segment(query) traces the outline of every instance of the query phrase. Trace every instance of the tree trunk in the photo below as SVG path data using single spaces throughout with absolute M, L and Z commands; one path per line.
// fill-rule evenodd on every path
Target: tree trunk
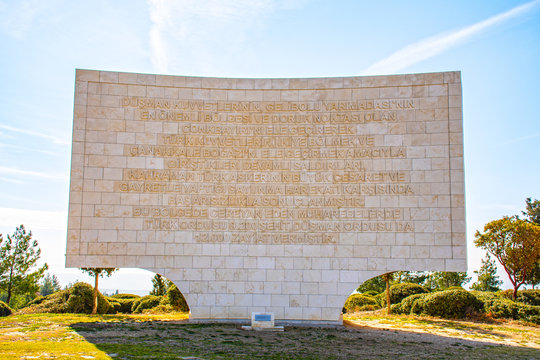
M 516 301 L 518 292 L 518 287 L 514 287 L 513 296 L 513 300 Z
M 90 314 L 95 314 L 97 313 L 98 301 L 98 274 L 95 274 L 95 282 L 93 298 L 93 306 L 92 313 Z
M 10 271 L 9 281 L 7 291 L 7 295 L 6 302 L 8 306 L 10 306 L 10 302 L 12 295 L 13 274 L 13 266 L 12 264 Z
M 386 293 L 387 309 L 387 313 L 390 314 L 391 312 L 390 293 L 390 287 L 389 282 L 390 278 L 389 274 L 385 274 L 384 277 L 386 284 Z
M 10 302 L 12 294 L 11 284 L 11 282 L 8 286 L 6 302 L 7 305 L 10 306 Z

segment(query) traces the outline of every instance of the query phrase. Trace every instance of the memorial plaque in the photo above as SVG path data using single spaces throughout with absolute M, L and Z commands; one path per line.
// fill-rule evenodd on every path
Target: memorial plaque
M 460 72 L 360 77 L 288 79 L 246 79 L 206 78 L 77 70 L 76 79 L 69 219 L 66 262 L 68 267 L 136 267 L 162 274 L 174 282 L 186 297 L 193 319 L 249 319 L 253 312 L 274 313 L 275 319 L 337 321 L 346 297 L 366 279 L 391 271 L 466 271 L 461 90 Z

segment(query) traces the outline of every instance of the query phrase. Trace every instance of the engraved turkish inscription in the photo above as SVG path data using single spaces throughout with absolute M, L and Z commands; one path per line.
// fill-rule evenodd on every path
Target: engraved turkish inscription
M 407 158 L 407 146 L 385 144 L 384 133 L 374 127 L 374 134 L 359 125 L 396 123 L 416 108 L 415 100 L 392 99 L 382 100 L 290 102 L 245 101 L 241 102 L 182 100 L 136 97 L 122 97 L 122 108 L 133 110 L 135 119 L 147 123 L 174 123 L 173 131 L 159 131 L 146 142 L 134 145 L 124 145 L 123 155 L 131 159 L 139 159 L 143 167 L 129 167 L 123 170 L 122 179 L 114 182 L 114 190 L 121 193 L 155 194 L 160 200 L 150 206 L 131 206 L 131 217 L 143 219 L 144 230 L 169 230 L 192 231 L 195 242 L 203 243 L 290 244 L 337 244 L 341 232 L 411 232 L 415 230 L 407 211 L 399 207 L 366 206 L 366 199 L 381 196 L 409 196 L 418 193 L 418 185 L 412 181 L 406 168 L 392 167 L 388 171 L 373 163 Z

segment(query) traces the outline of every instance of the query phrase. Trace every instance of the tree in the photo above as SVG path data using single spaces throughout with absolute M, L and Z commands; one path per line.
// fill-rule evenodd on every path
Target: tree
M 384 291 L 385 291 L 386 285 L 385 281 L 381 276 L 377 276 L 366 281 L 359 286 L 356 291 L 360 293 L 362 293 L 370 291 L 375 291 L 376 293 L 380 293 Z
M 522 212 L 523 215 L 525 215 L 527 221 L 528 221 L 537 225 L 540 225 L 540 200 L 536 200 L 535 198 L 534 202 L 531 198 L 527 198 L 526 201 L 526 211 Z
M 526 200 L 526 211 L 522 212 L 523 215 L 525 215 L 527 221 L 535 224 L 540 226 L 540 200 L 528 198 Z M 540 261 L 536 261 L 536 265 L 533 269 L 526 277 L 525 285 L 531 285 L 533 289 L 540 283 Z
M 527 277 L 534 269 L 540 257 L 540 226 L 536 225 L 513 216 L 492 221 L 485 225 L 483 234 L 477 231 L 475 235 L 475 245 L 487 251 L 496 258 L 503 267 L 509 278 L 514 288 L 513 296 L 516 300 L 518 288 L 527 281 Z
M 429 272 L 421 272 L 400 271 L 394 273 L 394 278 L 396 283 L 413 283 L 417 284 L 424 285 L 430 274 Z
M 164 296 L 167 292 L 167 288 L 166 279 L 164 279 L 161 275 L 157 274 L 156 274 L 152 280 L 153 288 L 151 292 L 150 291 L 150 295 L 160 296 Z
M 526 276 L 526 279 L 525 284 L 527 285 L 531 285 L 533 290 L 539 283 L 540 285 L 540 261 L 537 261 L 535 266 L 531 272 Z
M 391 312 L 390 285 L 390 281 L 393 280 L 393 274 L 392 272 L 381 275 L 384 281 L 385 281 L 387 310 L 387 314 L 390 314 Z
M 87 273 L 95 278 L 94 292 L 93 297 L 93 306 L 92 313 L 90 314 L 95 314 L 97 313 L 98 301 L 98 278 L 100 277 L 107 276 L 107 277 L 111 276 L 113 272 L 114 272 L 118 269 L 115 268 L 81 268 L 82 271 Z
M 27 233 L 23 225 L 19 226 L 12 235 L 8 234 L 5 241 L 0 233 L 0 290 L 7 292 L 6 302 L 9 306 L 13 295 L 18 294 L 35 294 L 39 289 L 39 281 L 48 267 L 47 264 L 35 269 L 36 264 L 40 257 L 41 253 L 37 240 L 32 240 L 32 235 L 31 231 Z
M 489 253 L 487 253 L 486 258 L 482 260 L 482 264 L 479 270 L 474 272 L 477 276 L 477 281 L 471 285 L 471 289 L 481 291 L 487 291 L 491 292 L 495 291 L 500 290 L 499 286 L 503 283 L 502 282 L 497 275 L 497 269 L 495 261 L 490 257 Z
M 468 283 L 471 278 L 467 276 L 467 272 L 432 272 L 428 277 L 426 281 L 429 288 L 436 289 L 443 289 L 455 286 L 462 286 Z
M 41 284 L 40 289 L 40 295 L 45 296 L 49 295 L 61 289 L 58 279 L 55 275 L 46 274 Z

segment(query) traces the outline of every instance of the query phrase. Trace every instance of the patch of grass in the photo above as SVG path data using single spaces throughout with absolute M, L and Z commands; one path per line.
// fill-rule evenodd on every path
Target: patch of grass
M 521 328 L 515 332 L 506 332 L 497 329 L 500 325 L 468 323 L 457 321 L 441 321 L 437 319 L 393 316 L 370 317 L 356 316 L 364 324 L 376 324 L 392 331 L 385 331 L 376 327 L 366 328 L 321 328 L 287 327 L 285 333 L 257 332 L 247 332 L 240 330 L 238 326 L 222 324 L 190 324 L 182 321 L 186 316 L 148 315 L 115 315 L 34 314 L 11 316 L 0 320 L 0 352 L 2 359 L 39 358 L 71 359 L 89 357 L 96 359 L 177 359 L 183 356 L 193 356 L 205 359 L 346 359 L 354 358 L 371 359 L 389 358 L 412 359 L 471 359 L 500 358 L 525 359 L 540 358 L 538 349 L 516 346 L 523 344 L 529 346 L 539 337 L 533 333 L 536 329 Z M 450 337 L 455 332 L 469 336 L 499 336 L 498 331 L 517 337 L 515 346 L 495 346 L 465 339 L 462 335 L 457 341 Z M 408 331 L 414 327 L 420 328 L 423 336 Z M 504 324 L 505 328 L 515 329 L 513 324 Z M 486 335 L 479 332 L 485 326 Z M 430 330 L 434 335 L 425 334 Z M 497 337 L 496 341 L 505 341 Z M 444 330 L 444 337 L 439 334 Z

